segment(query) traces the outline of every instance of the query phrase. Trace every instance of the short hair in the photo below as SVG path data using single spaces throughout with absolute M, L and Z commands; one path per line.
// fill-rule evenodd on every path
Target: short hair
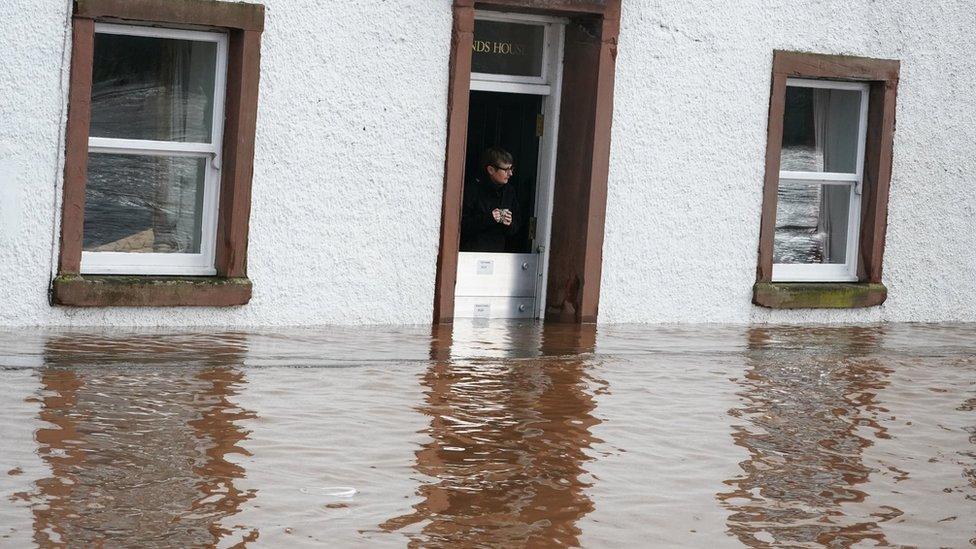
M 482 155 L 482 166 L 484 167 L 491 166 L 498 167 L 499 164 L 513 164 L 513 157 L 509 152 L 499 147 L 492 147 L 485 150 Z

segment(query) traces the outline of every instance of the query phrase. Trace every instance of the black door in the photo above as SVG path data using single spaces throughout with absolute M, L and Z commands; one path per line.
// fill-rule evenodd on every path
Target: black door
M 507 240 L 506 251 L 512 253 L 530 253 L 533 249 L 533 241 L 536 223 L 534 218 L 541 128 L 542 96 L 534 95 L 476 91 L 470 91 L 466 162 L 466 182 L 486 177 L 480 161 L 483 150 L 492 147 L 500 147 L 511 153 L 514 159 L 514 172 L 508 184 L 514 186 L 519 202 L 519 209 L 527 218 L 527 223 L 522 223 L 518 233 Z

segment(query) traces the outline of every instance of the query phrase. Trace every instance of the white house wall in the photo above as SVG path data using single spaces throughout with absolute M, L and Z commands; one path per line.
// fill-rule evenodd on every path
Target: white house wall
M 600 322 L 783 322 L 976 320 L 976 267 L 973 175 L 976 171 L 976 57 L 971 28 L 976 28 L 976 10 L 968 0 L 933 2 L 847 0 L 779 2 L 707 0 L 691 3 L 624 0 L 618 53 L 600 312 Z M 57 260 L 71 1 L 65 0 L 7 0 L 0 4 L 0 311 L 0 325 L 249 325 L 430 323 L 439 237 L 452 13 L 450 0 L 366 2 L 266 0 L 247 269 L 255 289 L 250 304 L 240 308 L 82 309 L 49 306 L 46 294 Z M 847 311 L 771 311 L 750 305 L 757 258 L 772 53 L 773 48 L 902 60 L 884 276 L 890 297 L 882 307 Z
M 974 231 L 976 144 L 976 45 L 971 30 L 976 24 L 976 6 L 970 1 L 911 2 L 827 1 L 780 2 L 707 0 L 686 4 L 624 0 L 618 52 L 600 315 L 602 322 L 815 322 L 976 320 L 976 255 L 972 242 Z M 847 310 L 770 310 L 750 305 L 751 289 L 755 279 L 764 168 L 772 51 L 776 49 L 897 59 L 902 63 L 898 92 L 893 167 L 883 279 L 890 295 L 882 307 Z

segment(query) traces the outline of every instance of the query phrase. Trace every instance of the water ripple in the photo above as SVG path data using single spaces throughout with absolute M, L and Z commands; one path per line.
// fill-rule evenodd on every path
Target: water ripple
M 144 547 L 257 545 L 278 546 L 742 546 L 965 546 L 976 538 L 976 329 L 967 325 L 737 327 L 545 326 L 526 322 L 470 323 L 449 327 L 341 328 L 264 331 L 132 330 L 78 330 L 0 331 L 0 508 L 0 546 L 133 545 Z

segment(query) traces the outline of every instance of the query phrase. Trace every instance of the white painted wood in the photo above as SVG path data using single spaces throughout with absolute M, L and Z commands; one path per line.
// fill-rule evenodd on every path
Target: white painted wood
M 785 177 L 786 176 L 780 178 L 780 183 L 787 182 L 797 183 L 811 186 L 822 185 L 826 185 L 849 186 L 853 187 L 856 183 L 855 181 L 845 180 L 816 179 Z
M 491 82 L 508 83 L 520 83 L 528 86 L 537 85 L 544 85 L 548 82 L 545 74 L 536 77 L 530 76 L 471 72 L 471 82 L 480 82 L 487 83 Z M 543 62 L 543 71 L 545 66 L 545 62 Z
M 226 39 L 226 34 L 207 31 L 203 31 L 157 27 L 153 26 L 130 25 L 96 22 L 95 27 L 95 32 L 101 34 L 110 34 L 184 40 L 214 42 L 219 42 Z
M 472 80 L 469 88 L 473 91 L 484 91 L 521 94 L 544 95 L 549 95 L 551 92 L 551 86 L 547 84 L 534 84 L 514 82 L 493 81 L 481 80 Z
M 523 23 L 548 23 L 564 25 L 569 21 L 564 17 L 541 15 L 542 14 L 530 14 L 511 12 L 480 10 L 475 10 L 475 19 Z
M 212 259 L 204 254 L 166 253 L 87 252 L 82 251 L 82 274 L 89 274 L 178 275 L 208 276 L 217 274 Z
M 215 153 L 218 148 L 216 144 L 191 142 L 164 141 L 94 137 L 89 137 L 89 150 L 93 152 L 123 154 L 134 154 L 158 156 L 195 156 Z
M 822 80 L 798 78 L 787 78 L 787 86 L 816 88 L 846 90 L 865 91 L 869 88 L 869 84 L 864 82 L 848 81 Z
M 455 301 L 455 318 L 482 318 L 486 319 L 503 318 L 534 318 L 535 298 L 529 297 L 481 296 L 456 296 Z
M 847 264 L 774 264 L 772 282 L 850 282 L 857 281 L 857 274 L 852 274 Z
M 785 170 L 780 172 L 780 181 L 791 180 L 809 182 L 816 182 L 830 180 L 856 183 L 859 179 L 858 173 L 826 172 L 790 171 Z
M 216 75 L 215 76 L 214 105 L 211 142 L 215 148 L 211 156 L 206 175 L 204 194 L 204 217 L 201 224 L 201 253 L 205 257 L 209 268 L 214 268 L 215 260 L 222 162 L 223 134 L 226 92 L 228 53 L 228 36 L 220 33 L 218 43 Z
M 552 81 L 553 93 L 544 99 L 544 133 L 540 143 L 539 168 L 537 172 L 536 207 L 536 253 L 540 254 L 536 294 L 536 318 L 544 319 L 547 286 L 555 179 L 556 155 L 558 141 L 564 52 L 565 20 L 553 21 L 554 32 L 551 34 L 554 44 L 551 50 L 553 54 L 549 62 L 552 66 Z
M 861 90 L 861 106 L 859 129 L 857 161 L 857 173 L 858 177 L 855 189 L 858 199 L 857 203 L 859 212 L 860 203 L 859 196 L 861 195 L 863 183 L 863 166 L 866 148 L 866 137 L 868 113 L 870 88 L 868 84 L 864 84 Z
M 536 295 L 539 255 L 534 253 L 522 254 L 498 253 L 461 252 L 458 255 L 458 275 L 455 290 L 455 296 L 511 296 L 532 297 Z

